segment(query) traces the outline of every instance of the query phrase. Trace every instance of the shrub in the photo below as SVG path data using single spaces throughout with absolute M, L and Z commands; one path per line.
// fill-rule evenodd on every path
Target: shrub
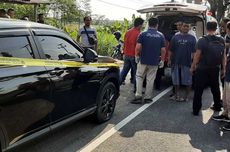
M 123 40 L 124 34 L 128 29 L 129 27 L 129 22 L 125 18 L 123 22 L 114 21 L 113 25 L 107 26 L 109 25 L 97 26 L 93 26 L 97 29 L 98 47 L 98 51 L 97 49 L 98 54 L 107 56 L 111 56 L 113 49 L 113 47 L 117 45 L 118 42 L 116 40 L 113 34 L 116 31 L 120 31 L 122 34 L 122 38 Z M 76 24 L 71 24 L 64 26 L 63 30 L 69 34 L 74 40 L 76 40 L 78 28 Z

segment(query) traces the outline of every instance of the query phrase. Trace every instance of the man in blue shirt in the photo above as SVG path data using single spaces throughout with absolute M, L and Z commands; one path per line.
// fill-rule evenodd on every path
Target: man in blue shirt
M 190 93 L 190 87 L 192 83 L 192 76 L 190 73 L 190 67 L 192 62 L 192 58 L 195 51 L 196 39 L 195 37 L 190 34 L 188 34 L 190 27 L 191 26 L 187 23 L 183 22 L 181 28 L 181 32 L 175 35 L 172 39 L 170 43 L 169 60 L 169 64 L 173 65 L 172 66 L 172 78 L 173 84 L 175 88 L 175 95 L 174 100 L 179 101 L 188 101 L 189 91 Z M 180 85 L 185 85 L 186 87 L 186 92 L 183 96 L 179 94 Z
M 136 80 L 137 88 L 135 96 L 135 99 L 131 103 L 138 104 L 142 103 L 142 91 L 143 81 L 146 76 L 146 84 L 147 82 L 146 89 L 144 99 L 145 102 L 148 103 L 152 101 L 153 93 L 153 85 L 159 63 L 160 63 L 160 67 L 164 67 L 164 63 L 163 59 L 165 58 L 165 40 L 163 34 L 158 31 L 157 32 L 158 24 L 158 19 L 156 18 L 150 18 L 148 22 L 149 26 L 148 30 L 144 32 L 141 33 L 138 38 L 136 47 L 135 52 L 135 57 L 137 64 Z M 162 60 L 160 62 L 160 55 Z

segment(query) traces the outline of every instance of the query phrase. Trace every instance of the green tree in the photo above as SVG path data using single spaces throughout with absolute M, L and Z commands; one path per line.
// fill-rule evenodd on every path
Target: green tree
M 209 10 L 212 14 L 212 16 L 216 18 L 219 23 L 220 21 L 225 15 L 225 11 L 227 10 L 230 3 L 230 0 L 204 0 L 208 2 L 209 2 L 210 6 L 210 10 Z M 202 2 L 202 0 L 187 0 L 187 2 L 192 3 L 193 1 L 197 4 L 201 4 Z
M 87 14 L 91 14 L 90 4 L 90 0 L 82 0 L 78 1 L 74 0 L 53 0 L 53 2 L 54 2 L 50 8 L 50 10 L 54 13 L 52 14 L 57 14 L 59 15 L 54 15 L 57 20 L 59 20 L 60 24 L 64 27 L 64 25 L 75 22 L 74 23 L 82 21 L 81 18 L 81 17 L 86 15 Z
M 60 19 L 61 23 L 65 24 L 70 23 L 76 21 L 77 16 L 79 13 L 79 9 L 76 4 L 75 1 L 76 0 L 55 0 L 53 1 L 54 3 L 50 9 L 53 13 L 55 18 L 58 19 Z M 57 16 L 54 14 L 58 14 Z
M 78 4 L 80 5 L 80 10 L 81 8 L 82 13 L 84 16 L 89 15 L 91 15 L 91 10 L 90 1 L 92 0 L 79 0 Z
M 2 8 L 6 10 L 10 8 L 13 8 L 15 11 L 15 18 L 20 19 L 25 16 L 28 16 L 30 20 L 34 20 L 34 6 L 32 5 L 27 5 L 7 3 L 0 3 L 0 8 Z M 47 5 L 40 5 L 38 8 L 38 12 L 47 13 L 48 9 Z
M 210 7 L 210 12 L 212 12 L 212 16 L 216 18 L 218 22 L 222 19 L 220 18 L 223 18 L 225 14 L 225 12 L 227 8 L 230 3 L 229 0 L 208 0 L 209 4 L 210 2 L 211 9 Z
M 111 19 L 110 21 L 107 17 L 106 19 L 104 15 L 100 15 L 94 14 L 95 15 L 91 15 L 93 19 L 93 24 L 96 25 L 112 25 Z

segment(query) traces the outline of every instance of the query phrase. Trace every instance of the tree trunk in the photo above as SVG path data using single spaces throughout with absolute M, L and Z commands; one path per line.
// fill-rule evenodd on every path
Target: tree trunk
M 216 18 L 216 13 L 218 6 L 215 0 L 208 0 L 208 1 L 210 4 L 211 8 L 210 9 L 211 14 L 212 12 L 212 16 Z
M 208 3 L 209 1 L 211 7 L 210 12 L 212 12 L 212 16 L 216 18 L 219 23 L 221 19 L 222 17 L 223 19 L 225 12 L 225 11 L 227 7 L 227 5 L 228 5 L 230 4 L 226 1 L 228 0 L 208 0 Z
M 230 0 L 207 0 L 210 4 L 211 7 L 209 11 L 211 12 L 213 17 L 217 19 L 217 20 L 219 23 L 222 18 L 223 18 L 228 5 L 230 4 Z M 201 4 L 202 0 L 194 0 L 194 2 L 197 4 Z M 193 1 L 193 0 L 187 0 L 188 3 L 192 3 Z
M 223 0 L 218 0 L 221 1 L 217 4 L 220 5 L 218 7 L 217 14 L 217 18 L 216 18 L 219 23 L 222 17 L 223 19 L 225 12 L 225 11 L 227 7 L 226 4 L 225 6 Z

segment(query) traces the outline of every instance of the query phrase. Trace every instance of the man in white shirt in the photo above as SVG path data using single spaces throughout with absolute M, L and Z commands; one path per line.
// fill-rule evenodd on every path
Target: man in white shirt
M 90 16 L 86 16 L 85 18 L 84 16 L 84 21 L 85 25 L 81 28 L 79 29 L 77 37 L 77 41 L 80 42 L 80 37 L 81 39 L 81 43 L 84 48 L 90 48 L 95 50 L 96 52 L 97 48 L 97 34 L 96 29 L 90 26 L 92 20 Z

